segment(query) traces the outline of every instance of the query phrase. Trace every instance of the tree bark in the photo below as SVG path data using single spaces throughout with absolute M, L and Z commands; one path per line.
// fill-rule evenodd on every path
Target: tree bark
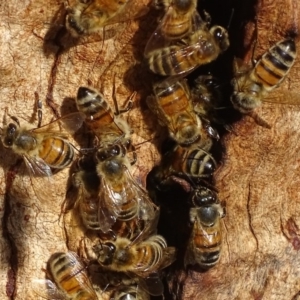
M 299 265 L 300 267 L 299 250 L 300 219 L 299 214 L 300 204 L 299 181 L 300 167 L 299 163 L 300 111 L 299 106 L 280 105 L 273 103 L 264 103 L 256 112 L 273 127 L 269 130 L 259 126 L 249 117 L 245 116 L 238 122 L 234 124 L 232 132 L 222 138 L 225 151 L 222 163 L 215 176 L 220 200 L 226 201 L 226 216 L 223 220 L 223 246 L 220 262 L 212 269 L 203 273 L 190 271 L 180 273 L 174 285 L 174 290 L 179 290 L 180 281 L 184 278 L 182 299 L 300 299 Z M 277 42 L 285 38 L 288 31 L 299 31 L 298 15 L 300 11 L 299 3 L 295 1 L 258 1 L 256 5 L 256 18 L 246 23 L 243 41 L 232 41 L 232 45 L 243 44 L 245 62 L 249 63 L 252 58 L 257 59 Z M 299 60 L 297 59 L 286 80 L 271 94 L 270 98 L 279 96 L 286 92 L 299 93 Z M 299 46 L 299 37 L 295 44 Z
M 170 283 L 173 297 L 179 299 L 298 299 L 300 292 L 299 268 L 300 194 L 298 190 L 300 155 L 300 111 L 299 106 L 265 104 L 256 112 L 272 126 L 270 130 L 260 127 L 250 117 L 243 117 L 223 139 L 225 150 L 223 161 L 215 176 L 220 199 L 226 201 L 227 216 L 222 220 L 224 237 L 221 259 L 217 266 L 204 273 L 178 270 Z M 74 99 L 79 85 L 90 85 L 100 89 L 113 108 L 112 94 L 114 76 L 116 93 L 119 107 L 125 106 L 128 98 L 132 92 L 137 91 L 135 107 L 125 116 L 134 130 L 134 143 L 137 147 L 138 162 L 134 168 L 134 176 L 144 183 L 149 170 L 159 162 L 159 155 L 153 138 L 156 122 L 145 106 L 144 100 L 151 91 L 152 76 L 141 63 L 143 50 L 147 40 L 157 25 L 156 14 L 152 12 L 140 20 L 114 25 L 105 30 L 106 40 L 102 41 L 103 33 L 76 41 L 68 36 L 64 28 L 65 11 L 61 0 L 30 0 L 22 2 L 11 0 L 0 4 L 0 30 L 1 34 L 0 67 L 1 118 L 6 107 L 10 115 L 18 117 L 21 124 L 36 123 L 34 112 L 36 91 L 43 104 L 43 124 L 49 123 L 52 119 L 76 110 Z M 30 288 L 31 279 L 46 277 L 43 269 L 52 253 L 67 250 L 64 219 L 61 210 L 69 184 L 70 168 L 54 175 L 53 180 L 33 189 L 30 178 L 18 175 L 18 157 L 1 145 L 0 159 L 1 227 L 1 252 L 0 299 L 39 299 Z M 250 21 L 246 23 L 243 39 L 231 43 L 247 49 L 244 58 L 247 63 L 251 59 L 253 42 L 257 39 L 254 58 L 258 58 L 272 45 L 283 38 L 289 29 L 298 29 L 300 8 L 296 0 L 259 1 L 256 6 L 256 22 Z M 300 91 L 297 60 L 288 77 L 272 95 L 279 95 L 283 90 Z M 41 201 L 37 195 L 39 189 L 46 190 L 48 184 L 54 185 L 55 194 L 49 194 L 49 201 Z M 78 147 L 87 147 L 83 132 L 76 134 L 73 143 Z M 80 234 L 73 244 L 76 249 Z

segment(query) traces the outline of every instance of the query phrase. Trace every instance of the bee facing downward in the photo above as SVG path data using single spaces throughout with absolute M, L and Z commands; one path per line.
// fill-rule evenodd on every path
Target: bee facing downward
M 208 188 L 200 187 L 193 191 L 192 198 L 192 202 L 194 206 L 190 210 L 190 220 L 193 225 L 192 232 L 189 241 L 185 256 L 185 266 L 190 265 L 195 265 L 195 264 L 204 269 L 212 267 L 219 261 L 222 243 L 222 234 L 220 220 L 225 214 L 224 209 L 220 204 L 216 194 Z
M 300 104 L 300 97 L 296 97 L 288 96 L 284 98 L 273 97 L 272 99 L 264 99 L 267 95 L 270 92 L 281 84 L 281 83 L 286 77 L 294 63 L 296 58 L 296 47 L 295 40 L 291 38 L 287 38 L 287 39 L 280 41 L 270 48 L 255 65 L 255 66 L 249 69 L 238 65 L 237 61 L 235 61 L 234 70 L 236 76 L 232 82 L 234 88 L 234 92 L 231 98 L 234 107 L 242 113 L 247 114 L 251 114 L 256 107 L 260 106 L 262 101 L 286 104 Z M 261 125 L 270 127 L 262 123 Z

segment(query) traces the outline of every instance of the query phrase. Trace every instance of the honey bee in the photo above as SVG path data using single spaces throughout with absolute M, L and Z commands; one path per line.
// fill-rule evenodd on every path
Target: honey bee
M 201 19 L 197 11 L 197 0 L 156 0 L 154 5 L 157 7 L 163 7 L 165 11 L 164 17 L 162 19 L 156 32 L 160 31 L 161 34 L 167 39 L 173 40 L 175 39 L 179 40 L 190 34 L 191 32 L 197 28 L 198 24 Z
M 127 122 L 120 117 L 119 115 L 115 115 L 101 93 L 95 89 L 88 87 L 79 87 L 77 94 L 76 102 L 78 110 L 85 115 L 85 121 L 87 125 L 96 135 L 102 143 L 107 144 L 107 143 L 112 144 L 117 141 L 125 144 L 129 144 L 130 140 L 131 130 Z M 129 98 L 129 107 L 132 100 Z
M 68 166 L 73 160 L 75 155 L 73 145 L 67 140 L 69 134 L 78 130 L 81 126 L 83 122 L 83 117 L 81 113 L 72 113 L 41 127 L 31 129 L 21 126 L 16 116 L 11 118 L 16 122 L 10 123 L 1 130 L 1 139 L 4 147 L 9 148 L 16 154 L 22 156 L 31 175 L 36 176 L 52 176 L 52 169 L 62 169 Z M 65 127 L 60 127 L 61 124 Z
M 87 229 L 92 230 L 101 231 L 102 227 L 101 224 L 101 220 L 99 217 L 99 206 L 101 202 L 100 197 L 100 179 L 96 171 L 96 166 L 93 159 L 91 163 L 89 161 L 89 166 L 85 163 L 87 159 L 77 161 L 80 169 L 72 175 L 74 187 L 75 185 L 79 191 L 76 200 L 76 205 L 78 208 L 83 224 Z M 100 232 L 98 234 L 102 240 L 112 239 L 116 239 L 116 237 L 124 237 L 133 241 L 141 236 L 145 237 L 147 235 L 154 233 L 158 221 L 159 213 L 159 209 L 154 204 L 152 205 L 149 203 L 141 205 L 141 207 L 145 206 L 146 210 L 132 218 L 124 220 L 117 218 L 107 234 Z M 149 220 L 142 214 L 150 212 Z M 128 203 L 128 205 L 140 205 L 133 201 L 132 203 Z M 129 209 L 126 205 L 125 209 Z M 135 210 L 134 206 L 133 208 L 128 207 Z
M 205 187 L 198 187 L 192 194 L 192 202 L 194 206 L 190 210 L 190 220 L 193 225 L 192 232 L 188 244 L 185 256 L 185 266 L 190 265 L 197 265 L 202 268 L 205 269 L 212 267 L 219 261 L 222 242 L 222 234 L 220 220 L 225 214 L 224 209 L 220 204 L 215 192 Z
M 232 82 L 234 90 L 231 100 L 234 107 L 242 113 L 247 114 L 251 114 L 256 107 L 260 106 L 262 101 L 292 104 L 300 104 L 299 97 L 286 97 L 285 99 L 275 97 L 271 99 L 266 99 L 267 94 L 274 89 L 279 86 L 281 82 L 285 79 L 295 61 L 296 55 L 296 49 L 295 40 L 292 38 L 288 38 L 280 41 L 270 48 L 252 68 L 240 66 L 238 60 L 235 61 L 234 68 L 235 77 Z M 263 120 L 261 120 L 263 126 L 268 124 L 263 124 Z
M 95 244 L 92 249 L 94 253 L 94 257 L 103 268 L 106 269 L 118 272 L 123 272 L 136 275 L 142 278 L 151 279 L 152 275 L 171 264 L 175 259 L 176 251 L 174 247 L 168 247 L 164 238 L 159 235 L 154 235 L 145 240 L 134 243 L 125 238 L 117 238 L 116 241 L 100 242 Z
M 116 221 L 126 222 L 137 218 L 141 221 L 146 223 L 151 222 L 156 219 L 158 209 L 152 202 L 146 190 L 143 189 L 133 178 L 130 172 L 130 165 L 125 146 L 121 144 L 116 144 L 114 145 L 98 149 L 98 150 L 95 156 L 97 173 L 101 180 L 99 196 L 99 219 L 101 222 L 99 223 L 101 231 L 105 233 L 108 232 Z
M 154 96 L 149 96 L 147 99 L 147 103 L 150 109 L 156 114 L 161 125 L 168 127 L 170 137 L 181 145 L 188 145 L 196 142 L 200 144 L 201 143 L 203 148 L 208 149 L 212 146 L 211 134 L 214 138 L 213 129 L 210 131 L 203 128 L 201 120 L 193 110 L 191 94 L 188 86 L 185 80 L 179 80 L 167 79 L 161 83 L 154 85 Z
M 66 28 L 68 29 L 72 36 L 77 37 L 82 35 L 89 34 L 96 32 L 108 25 L 123 22 L 142 16 L 148 11 L 142 1 L 134 0 L 123 0 L 119 1 L 113 0 L 76 0 L 76 4 L 70 7 L 71 6 L 66 5 L 67 12 L 66 23 Z
M 168 76 L 185 75 L 201 65 L 208 64 L 214 60 L 229 47 L 228 33 L 222 26 L 214 26 L 209 29 L 204 25 L 193 32 L 188 36 L 176 42 L 164 42 L 165 38 L 160 36 L 160 32 L 155 32 L 147 43 L 144 56 L 145 56 L 146 62 L 151 71 L 159 75 Z
M 197 184 L 198 182 L 211 177 L 217 166 L 216 162 L 211 155 L 196 144 L 192 144 L 191 146 L 185 147 L 178 145 L 172 150 L 166 153 L 163 158 L 160 166 L 157 170 L 155 176 L 155 181 L 158 185 L 159 190 L 162 187 L 167 186 L 174 181 L 174 176 L 185 179 L 192 184 Z
M 97 300 L 98 298 L 89 279 L 86 268 L 81 261 L 75 252 L 57 252 L 52 255 L 48 262 L 48 267 L 52 280 L 46 279 L 37 279 L 32 281 L 32 286 L 35 293 L 46 299 L 58 299 L 87 300 Z
M 112 294 L 110 299 L 113 300 L 150 300 L 150 295 L 144 290 L 140 288 L 138 287 L 140 286 L 124 286 L 117 288 L 115 292 Z

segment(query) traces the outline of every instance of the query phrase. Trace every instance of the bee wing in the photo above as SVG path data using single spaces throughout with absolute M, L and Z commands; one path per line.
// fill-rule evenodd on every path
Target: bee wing
M 300 97 L 299 93 L 288 91 L 290 90 L 282 90 L 279 95 L 273 96 L 269 96 L 262 99 L 263 102 L 274 103 L 278 104 L 295 105 L 300 105 Z
M 49 195 L 56 195 L 57 193 L 53 178 L 51 169 L 41 158 L 37 157 L 30 157 L 26 155 L 22 155 L 27 169 L 21 169 L 20 172 L 21 175 L 29 175 L 32 189 L 33 189 L 34 193 L 39 201 L 47 203 L 49 200 Z M 28 187 L 25 185 L 23 190 L 27 191 Z M 45 185 L 47 188 L 45 189 Z
M 46 176 L 48 177 L 52 175 L 52 173 L 51 169 L 48 164 L 45 163 L 45 161 L 37 156 L 33 157 L 34 156 L 23 155 L 23 158 L 31 176 L 35 177 L 42 176 Z
M 37 134 L 56 134 L 56 136 L 59 132 L 61 135 L 66 134 L 72 134 L 76 132 L 82 125 L 84 121 L 84 114 L 80 112 L 74 112 L 76 113 L 71 113 L 67 115 L 53 121 L 48 124 L 38 128 L 33 129 L 32 132 L 36 133 Z
M 160 21 L 158 26 L 151 36 L 147 43 L 145 48 L 144 55 L 147 57 L 149 53 L 158 49 L 164 48 L 169 46 L 173 44 L 174 42 L 178 42 L 178 40 L 174 40 L 167 38 L 163 32 L 162 28 L 164 24 L 169 22 L 170 21 L 168 20 L 173 18 L 173 11 L 174 9 L 172 5 L 170 5 L 167 10 L 163 17 Z M 201 28 L 205 25 L 206 27 L 206 24 L 202 19 L 197 11 L 196 11 L 191 15 L 192 25 L 191 32 L 189 32 L 189 34 Z
M 32 289 L 36 294 L 45 299 L 54 300 L 63 300 L 65 299 L 65 295 L 61 292 L 51 280 L 47 279 L 33 279 L 31 283 Z
M 159 270 L 161 270 L 167 267 L 173 263 L 176 259 L 176 257 L 177 251 L 175 247 L 168 247 L 163 249 L 164 255 L 162 262 L 160 265 Z
M 98 212 L 99 218 L 99 220 L 100 230 L 106 233 L 110 230 L 112 226 L 116 221 L 119 210 L 119 206 L 117 205 L 120 199 L 116 198 L 116 196 L 121 195 L 118 193 L 114 193 L 111 185 L 110 185 L 102 176 L 100 185 L 99 202 L 99 209 L 98 207 L 99 213 Z
M 162 295 L 164 291 L 164 287 L 162 281 L 158 272 L 154 272 L 150 274 L 145 278 L 140 277 L 139 279 L 138 288 L 140 288 L 145 291 L 149 294 L 153 296 L 160 296 Z
M 149 11 L 148 7 L 143 4 L 142 1 L 138 0 L 130 0 L 132 1 L 127 1 L 127 2 L 121 10 L 114 16 L 113 17 L 108 19 L 104 24 L 104 26 L 106 25 L 124 22 L 134 19 L 138 18 L 144 15 Z

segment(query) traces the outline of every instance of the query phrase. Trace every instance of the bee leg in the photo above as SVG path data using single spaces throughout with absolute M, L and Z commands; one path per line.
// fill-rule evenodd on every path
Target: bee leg
M 136 163 L 137 159 L 137 155 L 135 151 L 133 153 L 133 160 L 129 163 L 132 165 L 134 165 Z
M 37 98 L 36 105 L 37 109 L 38 123 L 37 127 L 39 127 L 37 128 L 41 127 L 42 121 L 42 115 L 43 117 L 42 110 L 42 103 L 39 98 L 38 100 Z
M 254 120 L 257 124 L 257 125 L 270 129 L 272 128 L 268 123 L 259 116 L 256 112 L 253 111 L 246 114 L 250 116 L 250 117 L 254 119 Z

